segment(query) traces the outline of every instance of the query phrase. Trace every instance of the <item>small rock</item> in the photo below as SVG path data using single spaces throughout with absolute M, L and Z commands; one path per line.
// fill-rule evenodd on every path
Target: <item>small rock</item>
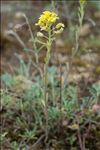
M 33 85 L 32 81 L 29 80 L 25 77 L 20 75 L 16 77 L 15 76 L 15 81 L 16 81 L 14 85 L 12 87 L 13 91 L 15 91 L 17 93 L 22 93 L 27 90 L 31 89 L 32 85 Z
M 96 111 L 100 110 L 100 105 L 98 104 L 94 104 L 92 108 L 93 112 L 98 112 Z
M 95 12 L 94 16 L 99 19 L 100 17 L 100 11 L 96 11 L 98 12 Z
M 84 24 L 80 30 L 80 34 L 79 32 L 80 36 L 86 36 L 91 32 L 90 27 L 90 25 L 88 24 Z
M 97 66 L 95 71 L 97 72 L 95 73 L 100 75 L 100 66 Z
M 57 39 L 56 42 L 57 47 L 64 47 L 65 45 L 63 40 L 59 39 Z
M 98 54 L 94 53 L 89 53 L 81 56 L 81 60 L 83 60 L 83 61 L 91 64 L 92 63 L 96 65 L 100 63 L 99 59 L 100 59 Z

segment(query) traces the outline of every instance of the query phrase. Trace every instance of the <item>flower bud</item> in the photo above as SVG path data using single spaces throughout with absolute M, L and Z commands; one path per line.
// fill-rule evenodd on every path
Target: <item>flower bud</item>
M 61 29 L 54 31 L 55 34 L 59 34 L 63 32 L 63 28 L 59 28 Z
M 55 28 L 57 29 L 62 28 L 64 28 L 64 24 L 62 23 L 58 23 Z
M 37 32 L 37 37 L 43 37 L 45 35 L 41 32 Z
M 84 5 L 86 1 L 87 0 L 80 0 L 80 4 Z
M 58 29 L 54 31 L 55 34 L 59 34 L 62 33 L 62 32 L 64 28 L 64 24 L 62 23 L 58 23 L 55 28 L 56 29 Z

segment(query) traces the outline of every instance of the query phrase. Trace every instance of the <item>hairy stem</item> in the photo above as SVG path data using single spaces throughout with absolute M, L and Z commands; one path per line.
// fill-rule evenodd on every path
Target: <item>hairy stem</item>
M 48 137 L 48 94 L 47 90 L 48 80 L 48 67 L 50 59 L 51 45 L 52 44 L 51 39 L 51 30 L 49 30 L 48 35 L 49 33 L 48 37 L 49 36 L 47 43 L 47 51 L 45 61 L 44 74 L 44 88 L 45 86 L 44 90 L 44 94 L 45 106 L 45 110 L 46 124 L 46 129 L 45 132 L 46 132 L 45 135 L 46 133 L 45 142 L 46 144 Z

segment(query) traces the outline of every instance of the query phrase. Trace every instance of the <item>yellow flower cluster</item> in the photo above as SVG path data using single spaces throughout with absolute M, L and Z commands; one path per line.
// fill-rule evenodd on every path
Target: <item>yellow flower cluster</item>
M 43 30 L 48 31 L 52 25 L 56 22 L 57 18 L 58 20 L 59 18 L 56 13 L 48 11 L 44 11 L 42 15 L 41 15 L 37 24 L 35 25 L 39 25 L 42 31 Z
M 56 23 L 57 19 L 58 21 L 59 19 L 58 15 L 54 12 L 46 11 L 44 11 L 40 17 L 38 23 L 36 23 L 36 25 L 40 26 L 41 30 L 48 31 L 51 29 L 51 25 L 52 26 Z M 55 28 L 56 31 L 53 32 L 56 34 L 58 34 L 62 32 L 64 27 L 64 24 L 60 23 L 58 23 Z

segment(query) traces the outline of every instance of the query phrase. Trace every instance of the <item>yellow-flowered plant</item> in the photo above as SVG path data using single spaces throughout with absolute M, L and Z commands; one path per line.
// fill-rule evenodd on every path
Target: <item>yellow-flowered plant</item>
M 41 42 L 43 41 L 38 40 L 38 42 L 46 46 L 47 48 L 47 52 L 45 60 L 45 63 L 48 64 L 50 59 L 50 52 L 52 43 L 55 38 L 56 34 L 60 34 L 63 30 L 64 28 L 64 24 L 62 23 L 57 23 L 57 19 L 58 21 L 59 19 L 58 15 L 54 12 L 48 11 L 44 11 L 40 17 L 39 18 L 38 23 L 35 24 L 35 25 L 40 27 L 40 30 L 41 32 L 37 32 L 37 37 L 44 37 L 48 40 L 47 41 L 46 43 Z M 48 33 L 48 36 L 44 35 L 42 32 L 43 31 L 44 31 Z
M 38 32 L 37 33 L 37 39 L 38 37 L 43 38 L 47 39 L 46 40 L 45 44 L 44 41 L 43 43 L 41 39 L 41 42 L 39 38 L 38 41 L 36 42 L 38 42 L 44 46 L 46 46 L 47 50 L 45 60 L 44 75 L 44 102 L 45 110 L 46 126 L 46 137 L 45 141 L 47 140 L 48 136 L 48 94 L 47 90 L 48 80 L 48 67 L 50 59 L 51 53 L 51 48 L 53 41 L 54 40 L 56 35 L 62 33 L 62 32 L 64 28 L 64 24 L 62 23 L 57 23 L 57 22 L 59 19 L 58 15 L 54 12 L 48 11 L 44 11 L 40 17 L 39 18 L 38 23 L 35 23 L 37 24 L 35 25 L 40 27 L 40 31 Z M 47 32 L 46 33 L 46 34 L 43 33 Z

